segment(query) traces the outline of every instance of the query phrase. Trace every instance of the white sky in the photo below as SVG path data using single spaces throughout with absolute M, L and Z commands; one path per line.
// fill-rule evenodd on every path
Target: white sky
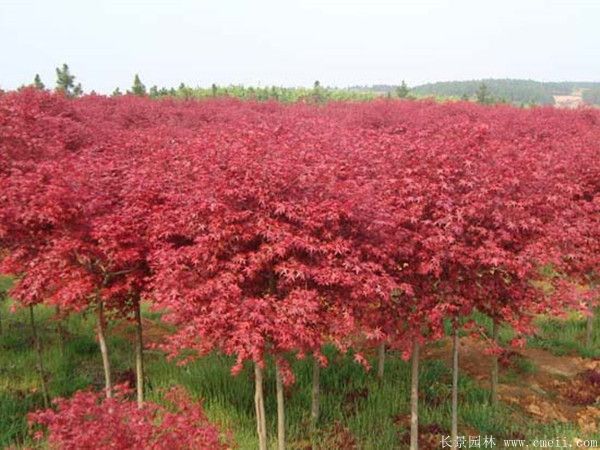
M 146 85 L 176 86 L 182 81 L 190 85 L 231 84 L 310 86 L 317 78 L 323 85 L 398 84 L 403 78 L 410 85 L 431 81 L 495 77 L 528 78 L 542 80 L 579 80 L 600 81 L 600 0 L 553 1 L 549 0 L 321 0 L 174 0 L 170 1 L 102 0 L 0 0 L 0 87 L 8 90 L 31 81 L 38 72 L 47 86 L 54 86 L 54 68 L 66 61 L 86 91 L 110 92 L 117 86 L 128 88 L 137 72 Z

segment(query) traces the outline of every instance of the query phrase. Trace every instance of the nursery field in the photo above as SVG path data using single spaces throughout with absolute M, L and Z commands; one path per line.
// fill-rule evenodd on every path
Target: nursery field
M 0 94 L 0 384 L 0 445 L 9 448 L 94 449 L 291 449 L 600 448 L 600 111 L 594 109 L 516 108 L 506 105 L 388 99 L 321 102 L 308 99 L 294 103 L 216 98 L 203 100 L 153 99 L 134 95 L 70 97 L 33 88 Z
M 600 322 L 596 323 L 593 351 L 582 344 L 586 324 L 579 318 L 561 320 L 539 319 L 540 333 L 528 343 L 527 350 L 515 352 L 503 363 L 500 370 L 501 402 L 497 411 L 489 406 L 489 384 L 486 380 L 490 362 L 481 361 L 477 346 L 466 345 L 460 352 L 466 366 L 459 379 L 461 408 L 459 418 L 461 434 L 469 436 L 494 436 L 498 441 L 496 448 L 504 448 L 504 440 L 565 438 L 572 444 L 576 439 L 600 441 L 599 414 L 591 412 L 600 391 L 598 377 L 595 385 L 587 376 L 593 372 L 600 375 Z M 306 360 L 293 363 L 297 381 L 286 392 L 290 449 L 399 449 L 408 447 L 410 367 L 398 354 L 392 353 L 388 359 L 383 379 L 379 381 L 375 370 L 367 372 L 349 357 L 337 354 L 332 347 L 325 350 L 333 364 L 322 372 L 323 409 L 316 443 L 306 433 L 310 421 L 311 367 Z M 209 417 L 224 428 L 231 430 L 238 449 L 257 448 L 252 391 L 248 387 L 252 382 L 251 370 L 248 366 L 236 378 L 230 375 L 231 359 L 215 353 L 182 368 L 169 363 L 160 351 L 148 351 L 147 358 L 148 399 L 160 400 L 162 391 L 174 385 L 183 385 L 194 399 L 201 399 Z M 26 424 L 26 413 L 43 406 L 32 335 L 26 311 L 9 314 L 6 303 L 2 308 L 3 324 L 0 382 L 2 397 L 0 409 L 0 446 L 21 448 L 35 445 Z M 65 325 L 66 342 L 61 352 L 52 311 L 40 306 L 36 310 L 38 330 L 44 342 L 43 353 L 49 392 L 52 397 L 66 397 L 81 389 L 101 389 L 103 385 L 102 367 L 92 318 L 74 314 Z M 423 449 L 440 449 L 442 436 L 449 435 L 451 378 L 448 346 L 442 342 L 433 344 L 426 349 L 420 379 L 423 389 L 420 416 L 422 423 L 421 440 Z M 109 333 L 116 381 L 134 382 L 131 352 L 134 328 L 129 322 L 115 323 Z M 271 392 L 275 391 L 274 373 L 268 371 L 265 381 L 269 433 L 275 435 L 276 406 Z M 149 342 L 157 342 L 170 331 L 160 323 L 158 315 L 147 312 L 144 316 Z M 506 344 L 513 335 L 509 328 L 501 332 L 501 340 Z M 369 358 L 376 367 L 376 356 L 372 353 Z
M 587 394 L 600 395 L 600 384 L 595 377 L 596 384 L 586 378 L 592 372 L 600 374 L 600 326 L 597 320 L 593 351 L 581 344 L 585 331 L 585 323 L 579 318 L 561 320 L 539 319 L 540 333 L 528 343 L 527 350 L 515 352 L 502 364 L 500 372 L 501 405 L 497 411 L 489 406 L 488 364 L 472 353 L 477 347 L 466 344 L 461 353 L 467 367 L 459 379 L 461 408 L 459 418 L 461 434 L 469 436 L 494 436 L 498 442 L 497 448 L 503 448 L 502 441 L 529 438 L 566 438 L 570 444 L 577 439 L 600 441 L 599 415 L 589 412 L 597 400 Z M 410 388 L 410 367 L 398 354 L 390 353 L 382 380 L 378 379 L 375 369 L 367 372 L 349 357 L 337 354 L 332 347 L 325 350 L 333 364 L 322 372 L 323 403 L 320 429 L 315 443 L 306 433 L 310 421 L 311 367 L 305 360 L 294 363 L 297 382 L 286 391 L 290 449 L 320 448 L 325 449 L 376 449 L 407 448 Z M 238 449 L 257 448 L 252 391 L 248 387 L 252 382 L 252 372 L 248 366 L 236 378 L 230 375 L 231 359 L 213 354 L 182 368 L 168 363 L 161 351 L 148 351 L 147 356 L 148 399 L 160 401 L 162 391 L 174 385 L 183 385 L 194 399 L 201 399 L 209 417 L 224 428 L 231 430 Z M 2 309 L 3 323 L 0 388 L 2 392 L 0 411 L 0 445 L 20 448 L 34 445 L 24 418 L 29 411 L 43 407 L 31 329 L 26 311 L 8 312 L 6 303 Z M 39 306 L 36 311 L 49 392 L 52 397 L 68 397 L 81 388 L 101 389 L 103 385 L 102 367 L 92 318 L 79 315 L 71 316 L 65 324 L 66 341 L 61 352 L 52 311 Z M 423 449 L 439 449 L 442 436 L 449 435 L 451 378 L 448 347 L 443 341 L 427 347 L 420 378 L 423 387 L 420 417 L 422 423 L 421 440 Z M 114 323 L 109 332 L 116 381 L 134 383 L 132 348 L 134 328 L 129 322 Z M 159 322 L 159 315 L 146 312 L 144 316 L 149 342 L 159 342 L 170 330 Z M 271 392 L 275 391 L 274 373 L 268 370 L 265 381 L 267 417 L 276 418 L 276 406 Z M 510 329 L 501 332 L 502 341 L 507 343 L 513 335 Z M 276 423 L 272 419 L 268 421 L 269 432 L 275 435 Z M 376 354 L 368 357 L 376 367 Z M 549 357 L 554 366 L 546 367 Z

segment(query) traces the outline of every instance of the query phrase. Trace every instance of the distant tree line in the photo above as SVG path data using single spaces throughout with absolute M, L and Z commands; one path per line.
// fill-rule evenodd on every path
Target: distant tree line
M 238 85 L 220 86 L 214 83 L 209 87 L 195 87 L 189 86 L 182 82 L 177 88 L 160 87 L 153 85 L 148 88 L 142 81 L 139 74 L 135 74 L 131 87 L 124 92 L 129 95 L 146 96 L 154 98 L 200 99 L 204 98 L 229 96 L 242 99 L 263 101 L 272 100 L 285 102 L 308 101 L 319 102 L 353 100 L 357 101 L 370 100 L 379 95 L 371 91 L 362 91 L 322 86 L 319 81 L 315 81 L 312 88 L 300 87 L 286 87 L 274 86 L 258 87 Z M 56 76 L 55 91 L 61 92 L 70 97 L 76 97 L 83 94 L 83 89 L 81 83 L 75 83 L 76 78 L 66 63 L 56 69 Z M 396 95 L 401 98 L 408 97 L 409 89 L 403 81 L 396 91 Z M 39 89 L 47 89 L 39 74 L 35 74 L 34 81 L 29 85 Z M 119 96 L 124 94 L 118 86 L 112 93 L 112 96 Z
M 479 101 L 480 103 L 501 102 L 505 102 L 517 104 L 543 104 L 550 105 L 554 104 L 553 92 L 540 82 L 529 80 L 493 79 L 486 79 L 484 80 L 458 81 L 442 82 L 432 83 L 414 87 L 412 91 L 419 95 L 424 96 L 430 95 L 459 98 Z M 485 86 L 483 94 L 482 99 L 482 86 Z
M 600 105 L 600 86 L 598 87 L 590 88 L 583 91 L 582 94 L 582 98 L 585 103 L 592 105 Z
M 214 83 L 209 87 L 195 87 L 189 86 L 182 82 L 177 88 L 160 87 L 153 85 L 148 90 L 136 73 L 131 89 L 126 93 L 139 96 L 148 96 L 152 98 L 175 98 L 187 100 L 214 97 L 233 97 L 242 99 L 264 101 L 273 100 L 285 102 L 307 101 L 322 102 L 334 100 L 370 100 L 377 96 L 372 92 L 361 92 L 345 89 L 323 87 L 319 81 L 315 81 L 312 88 L 300 87 L 285 87 L 275 86 L 257 87 L 237 85 L 220 86 Z M 113 91 L 113 96 L 122 95 L 121 89 L 117 88 Z
M 476 101 L 483 104 L 508 103 L 524 106 L 529 105 L 554 105 L 553 95 L 568 95 L 577 90 L 581 90 L 583 100 L 589 104 L 600 105 L 600 83 L 590 82 L 541 82 L 530 80 L 506 79 L 493 79 L 439 82 L 420 85 L 410 88 L 403 79 L 399 85 L 387 85 L 357 86 L 346 88 L 324 87 L 319 81 L 315 81 L 312 88 L 271 86 L 259 87 L 236 85 L 221 86 L 214 83 L 209 87 L 191 87 L 182 82 L 178 87 L 159 87 L 155 85 L 147 88 L 136 73 L 131 88 L 126 90 L 125 94 L 155 98 L 200 99 L 211 97 L 233 97 L 242 99 L 264 101 L 272 100 L 285 102 L 308 101 L 319 102 L 353 100 L 369 100 L 379 97 L 410 99 L 426 97 L 435 97 L 439 99 L 452 98 L 468 101 Z M 76 77 L 72 74 L 68 65 L 64 64 L 56 69 L 56 79 L 55 90 L 74 98 L 83 94 L 81 83 L 75 83 Z M 47 89 L 40 76 L 36 74 L 31 85 L 39 89 Z M 118 86 L 111 95 L 118 96 L 124 94 Z
M 519 105 L 554 105 L 554 95 L 570 95 L 579 90 L 583 90 L 583 98 L 589 103 L 593 103 L 594 93 L 600 89 L 600 83 L 590 82 L 542 82 L 530 80 L 506 79 L 486 79 L 484 80 L 458 81 L 442 82 L 426 84 L 412 88 L 412 92 L 419 96 L 437 96 L 452 97 L 480 101 L 479 94 L 482 85 L 486 86 L 488 100 L 484 103 L 495 102 L 507 102 Z
M 579 90 L 596 89 L 600 88 L 600 82 L 586 82 L 568 81 L 563 82 L 546 82 L 542 83 L 554 94 L 557 95 L 568 95 L 572 94 L 575 90 Z

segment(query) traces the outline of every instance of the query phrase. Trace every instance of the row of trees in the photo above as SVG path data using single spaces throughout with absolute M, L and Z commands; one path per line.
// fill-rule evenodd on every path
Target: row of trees
M 167 98 L 175 98 L 187 100 L 194 99 L 202 99 L 220 97 L 231 97 L 248 100 L 291 102 L 303 101 L 322 102 L 333 100 L 337 101 L 354 100 L 371 100 L 375 98 L 374 94 L 370 93 L 337 88 L 323 87 L 319 81 L 315 81 L 312 88 L 295 88 L 275 86 L 257 87 L 239 85 L 219 86 L 213 83 L 210 88 L 192 87 L 182 83 L 176 88 L 159 87 L 155 85 L 147 89 L 136 73 L 132 87 L 127 93 L 139 96 L 147 96 L 154 99 Z M 118 88 L 113 91 L 112 96 L 119 96 L 123 93 Z
M 1 269 L 18 277 L 11 295 L 24 306 L 42 303 L 59 307 L 62 313 L 92 309 L 97 316 L 97 332 L 105 371 L 106 397 L 113 397 L 109 349 L 106 344 L 106 321 L 125 317 L 137 323 L 136 361 L 138 405 L 144 406 L 142 299 L 152 303 L 176 329 L 163 348 L 182 363 L 214 351 L 235 356 L 234 374 L 250 363 L 254 369 L 258 448 L 266 450 L 268 441 L 264 406 L 263 375 L 266 364 L 275 364 L 277 381 L 278 449 L 286 448 L 283 385 L 294 382 L 291 358 L 314 358 L 311 418 L 315 428 L 319 417 L 319 369 L 329 363 L 321 350 L 330 343 L 343 352 L 353 349 L 356 362 L 369 366 L 363 352 L 378 347 L 382 374 L 386 348 L 394 348 L 412 360 L 411 449 L 418 448 L 418 379 L 420 347 L 443 337 L 445 321 L 451 325 L 454 353 L 453 438 L 458 437 L 458 334 L 474 310 L 487 314 L 494 321 L 493 354 L 498 354 L 498 326 L 508 324 L 519 333 L 515 345 L 533 329 L 532 320 L 537 313 L 558 314 L 573 307 L 590 315 L 596 305 L 600 228 L 600 116 L 596 111 L 519 110 L 505 106 L 489 108 L 469 103 L 400 102 L 332 103 L 321 107 L 300 103 L 288 106 L 223 99 L 207 102 L 151 101 L 147 98 L 90 96 L 72 100 L 33 89 L 0 95 L 0 244 L 5 254 Z M 534 287 L 541 264 L 552 264 L 556 273 L 554 296 L 545 296 Z M 497 402 L 497 371 L 491 375 L 492 403 Z
M 319 81 L 315 81 L 313 88 L 287 88 L 275 86 L 260 87 L 244 86 L 219 86 L 213 83 L 210 88 L 192 87 L 182 83 L 176 88 L 159 87 L 154 85 L 149 88 L 142 82 L 138 74 L 135 74 L 132 85 L 125 93 L 138 96 L 148 96 L 152 98 L 168 98 L 195 99 L 226 96 L 260 101 L 273 100 L 287 102 L 306 100 L 322 101 L 331 100 L 341 101 L 348 100 L 371 100 L 384 93 L 387 98 L 410 98 L 431 96 L 460 98 L 465 101 L 474 100 L 482 104 L 509 103 L 520 105 L 554 104 L 553 94 L 571 94 L 574 88 L 582 89 L 582 97 L 587 104 L 599 104 L 598 95 L 598 83 L 544 83 L 528 80 L 495 79 L 454 82 L 440 82 L 422 85 L 410 89 L 404 80 L 397 86 L 380 85 L 343 89 L 322 87 Z M 56 90 L 70 96 L 79 96 L 83 94 L 81 83 L 74 84 L 76 77 L 72 75 L 67 64 L 56 69 Z M 41 89 L 46 87 L 37 73 L 31 86 Z M 113 91 L 112 96 L 120 96 L 124 93 L 118 87 Z
M 62 67 L 56 68 L 56 91 L 70 97 L 77 97 L 83 94 L 81 83 L 74 84 L 76 77 L 72 75 L 67 64 L 63 64 Z M 36 74 L 33 81 L 32 86 L 37 89 L 42 90 L 46 88 L 45 84 L 43 83 L 39 74 Z
M 176 88 L 159 87 L 154 85 L 149 88 L 142 82 L 138 74 L 134 75 L 132 86 L 124 93 L 137 96 L 147 96 L 154 99 L 163 98 L 177 98 L 186 100 L 216 97 L 232 97 L 251 100 L 265 101 L 270 100 L 286 102 L 307 101 L 322 102 L 330 100 L 342 101 L 349 100 L 371 100 L 375 98 L 375 94 L 344 89 L 322 87 L 319 81 L 315 81 L 313 88 L 294 88 L 274 86 L 260 87 L 244 86 L 240 85 L 220 86 L 213 83 L 210 88 L 192 87 L 182 83 Z M 56 91 L 71 97 L 80 97 L 83 93 L 81 83 L 74 84 L 76 77 L 72 74 L 67 64 L 63 64 L 62 67 L 56 69 Z M 47 89 L 39 74 L 36 74 L 31 85 L 37 89 L 42 90 Z M 407 97 L 409 91 L 404 82 L 397 90 L 397 95 L 402 98 Z M 111 94 L 115 97 L 124 95 L 118 86 Z
M 497 101 L 506 102 L 521 105 L 550 105 L 554 104 L 553 93 L 558 87 L 550 84 L 531 80 L 505 79 L 485 79 L 481 80 L 457 81 L 449 81 L 430 83 L 414 87 L 413 92 L 422 96 L 433 95 L 446 97 L 465 98 L 477 98 L 482 85 L 486 86 L 488 97 L 497 99 Z

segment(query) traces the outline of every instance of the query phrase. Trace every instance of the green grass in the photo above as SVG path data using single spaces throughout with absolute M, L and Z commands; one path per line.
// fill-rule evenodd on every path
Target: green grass
M 564 318 L 539 317 L 534 321 L 537 328 L 536 334 L 528 338 L 528 347 L 544 349 L 557 356 L 579 356 L 584 358 L 595 359 L 600 358 L 600 314 L 596 314 L 593 327 L 594 331 L 592 345 L 588 347 L 585 342 L 586 322 L 579 314 L 573 313 Z M 499 336 L 500 343 L 506 346 L 516 335 L 510 327 L 501 326 Z M 475 312 L 472 317 L 478 324 L 482 325 L 487 329 L 487 333 L 491 336 L 492 320 L 485 315 Z M 449 332 L 449 326 L 446 331 Z
M 585 345 L 585 339 L 586 321 L 577 315 L 573 314 L 565 319 L 546 318 L 536 321 L 540 331 L 537 336 L 532 337 L 529 341 L 530 346 L 544 349 L 558 356 L 569 355 L 574 355 L 586 358 L 600 358 L 600 334 L 598 331 L 600 328 L 600 314 L 596 315 L 594 323 L 594 332 L 592 343 L 589 347 Z
M 345 433 L 354 439 L 359 449 L 404 449 L 408 431 L 406 425 L 409 411 L 410 367 L 398 355 L 392 354 L 386 359 L 385 378 L 381 383 L 352 360 L 352 355 L 340 355 L 331 348 L 326 348 L 331 365 L 322 370 L 322 415 L 318 436 L 319 448 L 330 450 L 342 448 Z M 241 450 L 257 448 L 255 433 L 252 368 L 248 366 L 237 376 L 230 375 L 231 359 L 214 353 L 182 368 L 167 361 L 159 351 L 147 351 L 146 358 L 148 399 L 160 401 L 162 389 L 175 385 L 183 385 L 194 398 L 202 398 L 209 417 L 232 431 Z M 0 447 L 30 444 L 25 418 L 26 413 L 43 406 L 26 309 L 10 315 L 5 304 L 0 307 L 5 328 L 0 338 Z M 60 351 L 52 309 L 35 307 L 36 317 L 42 342 L 50 393 L 52 397 L 72 395 L 76 390 L 90 386 L 99 389 L 104 381 L 100 356 L 93 330 L 94 318 L 74 314 L 64 323 L 67 334 L 64 352 Z M 582 436 L 574 424 L 540 424 L 531 420 L 517 408 L 503 403 L 497 412 L 488 407 L 488 391 L 467 376 L 460 376 L 460 429 L 462 434 L 492 435 L 498 438 L 518 436 L 537 437 L 550 436 L 596 438 L 600 436 Z M 420 424 L 449 434 L 451 373 L 441 361 L 422 361 L 420 376 Z M 291 449 L 309 449 L 309 425 L 311 360 L 293 361 L 297 382 L 288 389 L 286 397 L 287 430 Z M 109 331 L 109 343 L 115 379 L 123 378 L 133 365 L 131 343 Z M 271 363 L 265 377 L 266 408 L 269 436 L 274 449 L 276 428 L 275 377 Z M 550 336 L 558 336 L 552 325 L 542 329 Z M 526 372 L 534 369 L 523 362 L 516 370 Z M 502 330 L 502 338 L 509 339 L 510 331 Z M 571 337 L 579 336 L 575 323 Z M 156 314 L 147 313 L 147 317 L 157 318 Z M 551 344 L 560 347 L 560 341 Z

